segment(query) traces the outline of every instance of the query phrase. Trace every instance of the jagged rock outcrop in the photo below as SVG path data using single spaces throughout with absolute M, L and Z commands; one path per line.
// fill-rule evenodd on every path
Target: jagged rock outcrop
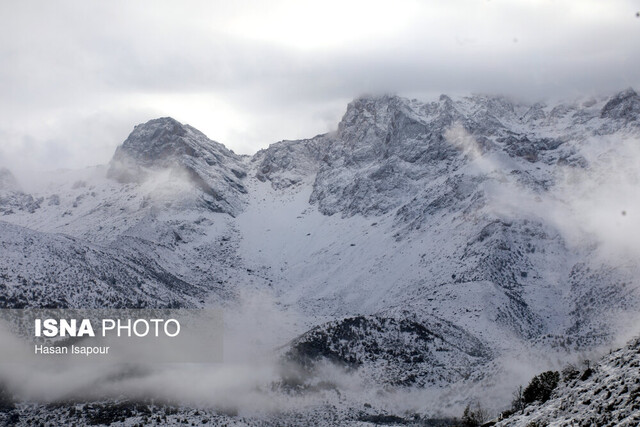
M 335 140 L 331 145 L 317 175 L 310 201 L 317 205 L 322 213 L 329 215 L 340 212 L 347 217 L 358 213 L 365 215 L 383 214 L 398 206 L 403 196 L 414 193 L 419 185 L 418 180 L 435 176 L 452 167 L 458 152 L 457 148 L 445 140 L 444 131 L 461 117 L 458 111 L 449 107 L 450 99 L 444 98 L 438 103 L 426 107 L 432 115 L 429 121 L 423 119 L 423 105 L 393 96 L 359 98 L 350 104 L 338 128 Z
M 426 104 L 393 96 L 360 98 L 350 104 L 317 175 L 311 200 L 325 214 L 330 215 L 339 212 L 346 216 L 361 214 L 365 216 L 383 214 L 398 207 L 408 196 L 415 195 L 437 177 L 454 172 L 474 158 L 488 152 L 503 151 L 512 157 L 520 157 L 532 163 L 542 159 L 546 162 L 557 161 L 558 155 L 554 151 L 564 143 L 561 137 L 542 137 L 521 132 L 521 117 L 534 114 L 502 97 L 475 96 L 455 102 L 447 96 L 441 96 L 438 102 Z M 536 119 L 542 114 L 541 106 L 537 106 Z
M 266 149 L 258 151 L 252 158 L 251 162 L 257 166 L 255 176 L 261 181 L 270 181 L 273 187 L 277 189 L 285 188 L 299 184 L 306 179 L 313 178 L 318 171 L 321 164 L 333 139 L 332 134 L 323 134 L 307 140 L 289 141 L 282 141 L 271 145 Z
M 175 179 L 185 179 L 202 192 L 200 199 L 210 210 L 227 213 L 234 216 L 241 211 L 246 190 L 242 182 L 246 175 L 246 168 L 240 157 L 222 145 L 207 138 L 203 133 L 188 125 L 183 125 L 174 119 L 168 117 L 153 120 L 137 126 L 115 153 L 110 163 L 108 176 L 123 183 L 134 182 L 142 182 L 150 178 L 154 172 L 168 170 L 175 174 Z

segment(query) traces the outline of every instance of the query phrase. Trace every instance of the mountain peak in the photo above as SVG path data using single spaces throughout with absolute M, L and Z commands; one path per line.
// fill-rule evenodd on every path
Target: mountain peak
M 201 132 L 191 126 L 182 123 L 170 117 L 161 117 L 136 126 L 121 146 L 117 148 L 111 163 L 126 159 L 144 167 L 162 167 L 169 166 L 186 158 L 202 158 L 211 165 L 220 163 L 221 157 L 229 157 L 238 160 L 238 156 L 223 145 L 211 140 Z
M 114 155 L 114 160 L 121 155 L 126 154 L 138 161 L 144 163 L 151 163 L 171 157 L 185 155 L 192 156 L 195 154 L 194 145 L 188 140 L 194 138 L 188 138 L 190 132 L 196 134 L 192 136 L 207 138 L 204 135 L 194 129 L 182 124 L 169 116 L 151 120 L 143 124 L 136 125 L 131 133 Z
M 370 126 L 372 125 L 386 127 L 387 123 L 392 115 L 391 113 L 397 111 L 400 107 L 406 103 L 406 100 L 396 95 L 385 94 L 383 95 L 364 95 L 355 99 L 347 105 L 347 110 L 338 126 L 339 134 L 350 128 L 364 126 Z
M 382 94 L 364 94 L 354 99 L 350 104 L 354 104 L 359 105 L 357 104 L 376 103 L 388 103 L 392 101 L 401 100 L 402 98 L 395 94 L 391 93 L 386 93 Z
M 615 97 L 620 97 L 637 96 L 637 92 L 631 87 L 629 87 L 624 90 L 618 93 Z
M 444 103 L 451 103 L 453 102 L 451 98 L 448 95 L 442 94 L 439 97 L 439 102 Z
M 170 117 L 163 117 L 137 125 L 128 137 L 117 149 L 111 161 L 107 176 L 120 182 L 141 182 L 147 179 L 150 170 L 170 170 L 184 175 L 205 194 L 205 202 L 212 210 L 234 214 L 238 212 L 241 206 L 240 195 L 247 192 L 241 182 L 246 175 L 245 168 L 240 157 L 221 144 L 211 140 L 195 128 L 185 125 Z
M 183 126 L 184 125 L 177 120 L 172 117 L 168 116 L 164 116 L 166 117 L 161 117 L 154 119 L 152 119 L 145 123 L 139 124 L 134 126 L 134 128 L 141 126 L 147 126 L 157 124 L 171 124 L 179 126 Z
M 635 121 L 640 113 L 640 97 L 631 87 L 613 96 L 604 106 L 601 111 L 601 117 L 604 118 L 623 119 L 631 121 Z
M 363 95 L 356 98 L 348 104 L 345 116 L 353 114 L 371 113 L 378 109 L 383 108 L 396 107 L 404 104 L 407 100 L 395 94 L 381 94 L 379 95 Z
M 200 131 L 186 124 L 184 124 L 173 118 L 168 116 L 154 119 L 148 121 L 134 126 L 134 129 L 130 135 L 146 136 L 148 140 L 160 143 L 165 142 L 172 137 L 185 136 L 191 131 L 204 136 Z

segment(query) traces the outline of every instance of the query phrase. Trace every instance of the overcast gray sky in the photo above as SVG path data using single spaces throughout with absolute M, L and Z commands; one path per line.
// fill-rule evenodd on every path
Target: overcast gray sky
M 171 116 L 198 129 L 237 152 L 248 155 L 278 140 L 309 137 L 335 128 L 349 100 L 364 93 L 397 93 L 429 100 L 440 94 L 499 93 L 529 100 L 584 94 L 608 94 L 631 86 L 640 89 L 640 1 L 567 0 L 349 1 L 324 0 L 315 2 L 287 1 L 77 1 L 4 1 L 0 2 L 0 165 L 21 168 L 80 167 L 108 162 L 114 151 L 136 124 L 160 116 Z

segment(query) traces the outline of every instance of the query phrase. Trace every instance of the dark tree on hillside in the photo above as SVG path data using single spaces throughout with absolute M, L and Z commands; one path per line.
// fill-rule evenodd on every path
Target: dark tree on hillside
M 528 404 L 536 401 L 545 402 L 550 399 L 551 394 L 558 384 L 560 377 L 559 371 L 547 371 L 535 376 L 524 390 L 523 393 L 524 402 Z

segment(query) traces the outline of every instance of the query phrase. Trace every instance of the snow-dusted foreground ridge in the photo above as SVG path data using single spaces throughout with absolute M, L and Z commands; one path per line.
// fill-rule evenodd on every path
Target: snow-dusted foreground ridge
M 542 405 L 529 407 L 521 414 L 517 414 L 496 424 L 498 426 L 516 426 L 534 424 L 549 426 L 581 425 L 614 426 L 636 426 L 640 424 L 640 341 L 634 339 L 626 346 L 613 352 L 606 356 L 581 377 L 564 382 L 555 390 L 552 398 Z
M 373 412 L 396 414 L 452 414 L 481 387 L 492 387 L 499 398 L 486 404 L 498 409 L 512 386 L 527 381 L 531 374 L 637 333 L 639 248 L 635 237 L 639 231 L 640 96 L 630 89 L 613 96 L 565 103 L 525 105 L 500 97 L 476 96 L 425 103 L 393 96 L 363 97 L 351 102 L 336 131 L 304 140 L 278 142 L 250 157 L 237 155 L 190 126 L 162 117 L 137 126 L 106 166 L 46 174 L 40 183 L 22 182 L 6 169 L 0 169 L 0 304 L 4 307 L 199 307 L 222 304 L 228 310 L 229 360 L 236 361 L 234 352 L 257 355 L 246 363 L 269 360 L 274 372 L 245 387 L 271 389 L 275 393 L 315 393 L 327 374 L 326 363 L 349 374 L 362 389 L 338 381 L 323 391 L 344 416 L 366 402 Z M 402 405 L 388 398 L 364 397 L 358 390 L 393 390 L 410 393 L 435 388 L 443 392 Z M 16 394 L 29 397 L 29 389 L 16 385 Z M 180 392 L 164 397 L 181 400 Z

